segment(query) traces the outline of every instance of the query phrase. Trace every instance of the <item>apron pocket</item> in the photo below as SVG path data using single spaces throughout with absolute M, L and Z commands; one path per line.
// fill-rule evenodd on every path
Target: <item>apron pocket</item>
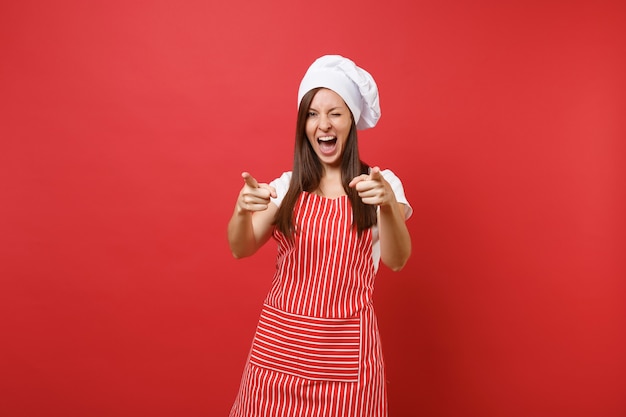
M 359 375 L 360 338 L 360 318 L 333 319 L 319 318 L 290 314 L 264 304 L 252 347 L 250 362 L 256 366 L 307 379 L 344 382 L 357 382 Z

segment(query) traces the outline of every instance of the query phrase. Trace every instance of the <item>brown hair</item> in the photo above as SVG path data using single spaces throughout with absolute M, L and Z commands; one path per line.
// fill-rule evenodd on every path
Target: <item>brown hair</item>
M 277 212 L 275 221 L 276 229 L 291 239 L 296 232 L 293 220 L 293 211 L 298 198 L 303 191 L 312 192 L 318 188 L 323 172 L 323 168 L 320 161 L 308 140 L 305 131 L 307 118 L 311 101 L 320 88 L 315 88 L 306 93 L 301 100 L 297 118 L 293 168 L 289 188 Z M 376 211 L 376 206 L 363 204 L 355 189 L 348 187 L 349 182 L 355 177 L 369 172 L 369 166 L 359 159 L 357 131 L 353 118 L 351 129 L 349 133 L 341 163 L 342 185 L 351 203 L 353 214 L 353 225 L 360 234 L 377 223 Z

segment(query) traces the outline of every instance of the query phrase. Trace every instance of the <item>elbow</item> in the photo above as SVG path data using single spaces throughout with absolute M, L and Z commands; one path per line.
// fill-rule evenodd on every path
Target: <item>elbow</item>
M 255 252 L 249 252 L 231 248 L 231 253 L 234 259 L 240 259 L 245 258 L 252 255 Z
M 244 257 L 245 257 L 243 253 L 240 248 L 239 248 L 231 241 L 229 241 L 229 246 L 231 253 L 232 257 L 235 259 L 240 259 Z
M 229 241 L 229 247 L 232 255 L 234 259 L 241 259 L 247 256 L 248 256 L 242 248 L 237 245 L 233 242 Z
M 398 272 L 402 270 L 404 266 L 405 265 L 398 265 L 400 266 L 395 266 L 391 267 L 391 270 L 394 272 Z
M 395 264 L 389 265 L 389 268 L 394 272 L 398 272 L 402 270 L 406 264 L 408 259 L 401 262 L 399 262 Z
M 240 254 L 234 251 L 231 251 L 231 253 L 234 259 L 241 259 L 245 257 L 245 255 Z
M 402 257 L 404 258 L 399 258 L 391 260 L 386 260 L 384 259 L 382 260 L 385 265 L 394 272 L 398 272 L 402 270 L 405 266 L 408 260 L 408 257 Z
M 241 259 L 250 256 L 255 253 L 256 249 L 252 246 L 248 244 L 243 243 L 237 239 L 233 239 L 229 236 L 228 242 L 229 248 L 234 259 Z
M 394 272 L 398 272 L 402 270 L 406 265 L 410 257 L 411 253 L 410 246 L 409 249 L 405 251 L 402 251 L 402 253 L 398 253 L 393 257 L 387 260 L 383 259 L 383 263 L 388 267 Z

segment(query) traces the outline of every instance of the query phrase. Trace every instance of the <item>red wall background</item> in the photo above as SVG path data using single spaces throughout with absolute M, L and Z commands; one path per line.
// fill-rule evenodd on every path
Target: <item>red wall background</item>
M 291 167 L 297 86 L 309 63 L 324 53 L 347 55 L 371 72 L 380 86 L 383 115 L 378 127 L 361 135 L 362 155 L 368 162 L 393 169 L 403 180 L 415 213 L 409 224 L 415 252 L 405 270 L 395 274 L 382 267 L 377 281 L 376 302 L 388 368 L 390 416 L 582 416 L 622 417 L 626 415 L 625 137 L 626 13 L 622 1 L 463 2 L 377 1 L 297 2 L 119 1 L 103 2 L 20 0 L 0 4 L 0 243 L 0 414 L 4 416 L 226 416 L 234 397 L 265 293 L 272 277 L 274 248 L 271 243 L 253 258 L 237 261 L 230 256 L 224 232 L 246 169 L 265 182 Z

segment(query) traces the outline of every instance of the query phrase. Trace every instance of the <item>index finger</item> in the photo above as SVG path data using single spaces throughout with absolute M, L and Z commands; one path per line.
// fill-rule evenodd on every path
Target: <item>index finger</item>
M 244 180 L 247 185 L 253 188 L 259 188 L 259 185 L 255 178 L 251 176 L 248 172 L 244 172 L 243 171 L 242 176 Z
M 376 180 L 383 178 L 379 167 L 376 166 L 376 167 L 371 168 L 370 173 L 370 178 Z

